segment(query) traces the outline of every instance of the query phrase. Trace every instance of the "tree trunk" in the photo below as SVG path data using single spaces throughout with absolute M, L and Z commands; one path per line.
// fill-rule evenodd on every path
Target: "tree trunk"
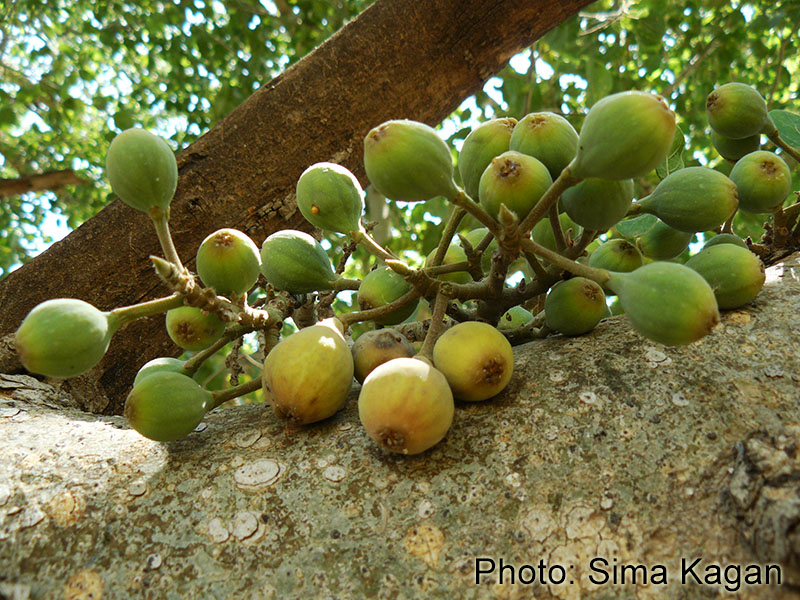
M 370 128 L 391 118 L 409 118 L 433 124 L 442 120 L 518 52 L 587 4 L 589 0 L 542 0 L 485 2 L 481 0 L 380 0 L 308 56 L 254 93 L 248 100 L 178 156 L 180 178 L 172 209 L 171 226 L 177 248 L 190 269 L 197 248 L 206 235 L 223 226 L 242 229 L 260 244 L 270 232 L 286 228 L 310 228 L 296 209 L 294 191 L 297 178 L 309 164 L 327 159 L 349 167 L 363 180 L 362 140 Z M 156 237 L 146 216 L 115 201 L 62 241 L 0 282 L 0 337 L 14 331 L 31 307 L 52 297 L 78 297 L 106 310 L 166 294 L 150 266 L 147 255 L 159 253 Z M 106 358 L 90 374 L 65 382 L 92 412 L 119 413 L 136 370 L 149 359 L 177 352 L 157 318 L 135 323 L 117 335 Z M 20 370 L 14 355 L 0 357 L 0 371 Z
M 769 269 L 767 285 L 751 307 L 723 314 L 721 325 L 700 342 L 680 349 L 656 346 L 632 332 L 623 316 L 609 319 L 588 335 L 574 338 L 553 337 L 515 348 L 515 373 L 508 389 L 493 401 L 459 404 L 451 432 L 433 449 L 415 458 L 386 455 L 371 442 L 357 420 L 356 389 L 345 409 L 328 421 L 301 429 L 287 428 L 266 404 L 216 410 L 188 439 L 168 444 L 153 443 L 128 430 L 122 417 L 98 416 L 60 407 L 70 402 L 57 389 L 26 376 L 0 376 L 0 596 L 12 598 L 507 598 L 695 598 L 720 596 L 721 586 L 706 583 L 715 563 L 727 567 L 731 590 L 737 563 L 743 579 L 750 564 L 778 565 L 783 586 L 765 585 L 766 575 L 775 583 L 778 570 L 759 570 L 762 584 L 739 588 L 737 598 L 797 598 L 800 506 L 800 426 L 798 422 L 800 258 L 797 254 L 784 264 Z M 635 585 L 619 583 L 622 565 L 638 565 Z M 508 568 L 499 582 L 499 559 L 516 567 L 513 586 Z M 681 584 L 681 557 L 697 565 Z M 540 583 L 539 560 L 548 566 L 546 586 Z M 484 572 L 476 586 L 476 559 L 485 558 L 479 565 Z M 663 565 L 668 579 L 660 584 L 658 565 Z M 558 565 L 565 570 L 566 581 L 558 584 Z M 654 581 L 643 586 L 643 568 Z

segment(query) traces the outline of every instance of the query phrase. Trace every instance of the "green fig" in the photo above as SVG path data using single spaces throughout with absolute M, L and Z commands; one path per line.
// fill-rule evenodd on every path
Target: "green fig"
M 506 331 L 516 329 L 532 321 L 534 317 L 531 312 L 520 306 L 514 306 L 504 313 L 499 320 L 497 328 L 502 331 Z
M 688 233 L 710 230 L 719 226 L 732 216 L 738 205 L 736 184 L 720 172 L 704 167 L 688 167 L 674 172 L 661 181 L 653 192 L 638 203 L 643 212 L 653 214 L 672 228 Z
M 191 433 L 200 423 L 206 413 L 213 408 L 214 400 L 212 393 L 204 389 L 190 377 L 175 372 L 159 371 L 144 377 L 134 385 L 125 402 L 124 414 L 130 426 L 143 436 L 156 441 L 170 441 L 179 439 Z
M 627 240 L 618 238 L 614 238 L 603 242 L 595 251 L 590 254 L 588 264 L 594 268 L 605 269 L 610 271 L 625 272 L 630 272 L 644 265 L 644 258 L 642 254 L 634 244 Z
M 185 306 L 169 310 L 166 314 L 166 327 L 169 336 L 175 344 L 186 350 L 195 351 L 207 348 L 221 337 L 225 329 L 225 323 L 216 315 L 191 306 Z
M 584 334 L 594 329 L 601 320 L 606 317 L 608 310 L 605 299 L 605 295 L 600 285 L 593 281 L 582 277 L 575 277 L 568 280 L 557 282 L 549 291 L 545 301 L 545 321 L 548 327 L 563 334 L 572 336 Z
M 393 359 L 377 367 L 367 376 L 361 389 L 358 400 L 359 417 L 369 436 L 383 449 L 392 452 L 409 455 L 421 453 L 433 446 L 444 438 L 452 423 L 454 412 L 453 396 L 445 376 L 424 359 L 402 357 Z
M 377 308 L 398 300 L 412 289 L 410 284 L 399 274 L 388 267 L 383 266 L 371 271 L 363 278 L 357 293 L 357 301 L 360 309 L 365 310 Z M 402 307 L 374 320 L 383 325 L 394 325 L 406 320 L 417 308 L 418 298 Z
M 737 82 L 731 82 L 720 86 L 706 97 L 706 110 L 709 122 L 713 130 L 720 135 L 733 139 L 741 139 L 757 135 L 764 131 L 769 120 L 766 102 L 759 92 L 749 85 Z
M 698 272 L 713 289 L 719 308 L 724 309 L 733 309 L 745 305 L 754 299 L 765 283 L 765 267 L 759 258 L 749 250 L 733 244 L 724 243 L 705 248 L 686 262 L 686 266 Z
M 319 242 L 304 232 L 293 230 L 283 230 L 270 235 L 263 244 L 261 250 L 261 270 L 267 281 L 279 290 L 284 290 L 294 294 L 299 294 L 333 289 L 337 278 L 327 254 Z
M 196 266 L 197 272 L 204 285 L 213 289 L 220 295 L 231 297 L 243 295 L 254 286 L 260 273 L 261 257 L 258 248 L 249 236 L 235 229 L 220 229 L 205 238 L 198 249 L 196 257 Z
M 713 236 L 704 243 L 703 250 L 718 244 L 733 244 L 741 247 L 745 249 L 749 249 L 746 242 L 740 237 L 731 233 L 722 233 Z
M 712 288 L 697 272 L 681 264 L 665 262 L 654 262 L 629 273 L 612 273 L 606 285 L 616 293 L 628 318 L 635 329 L 647 339 L 669 346 L 689 344 L 705 336 L 719 323 L 718 307 Z
M 334 163 L 322 162 L 308 167 L 299 178 L 296 188 L 297 204 L 304 217 L 312 224 L 322 229 L 344 234 L 358 230 L 361 216 L 364 208 L 363 191 L 358 181 L 352 173 L 344 167 Z
M 466 254 L 460 246 L 451 243 L 446 252 L 442 264 L 447 265 L 462 262 L 467 260 Z M 458 271 L 456 272 L 446 273 L 438 275 L 437 278 L 441 280 L 462 284 L 469 283 L 473 280 L 467 271 Z M 426 256 L 425 266 L 429 266 L 436 252 L 436 248 Z
M 626 216 L 632 202 L 634 191 L 633 181 L 629 179 L 617 180 L 610 180 L 595 178 L 589 178 L 566 190 L 562 195 L 561 202 L 564 210 L 574 222 L 590 230 L 602 232 L 606 231 Z
M 266 397 L 278 416 L 294 425 L 313 423 L 330 417 L 343 407 L 352 384 L 354 365 L 352 355 L 343 335 L 343 326 L 334 318 L 300 330 L 279 342 L 267 356 L 262 374 L 263 389 Z
M 374 330 L 365 332 L 356 339 L 352 347 L 355 377 L 362 384 L 368 374 L 380 365 L 394 358 L 407 357 L 413 357 L 416 353 L 415 349 L 401 333 L 396 330 L 387 328 L 387 329 Z
M 423 201 L 439 196 L 453 198 L 459 192 L 453 178 L 454 172 L 450 150 L 447 145 L 429 125 L 409 120 L 391 120 L 373 128 L 367 135 L 364 142 L 364 164 L 367 175 L 372 185 L 385 196 L 393 200 L 409 202 Z
M 635 239 L 635 243 L 644 256 L 656 260 L 669 260 L 677 257 L 686 249 L 694 236 L 690 233 L 677 230 L 657 219 L 653 226 L 647 231 Z
M 580 132 L 578 150 L 571 167 L 572 175 L 579 178 L 628 179 L 646 175 L 664 161 L 672 145 L 676 126 L 675 115 L 662 97 L 633 90 L 610 95 L 597 102 L 589 111 Z
M 65 378 L 77 376 L 87 372 L 101 360 L 107 351 L 112 335 L 120 326 L 118 319 L 110 313 L 104 312 L 81 300 L 63 298 L 49 300 L 39 304 L 29 312 L 15 334 L 15 345 L 23 365 L 28 371 L 50 377 Z
M 474 200 L 478 200 L 479 184 L 481 176 L 488 166 L 493 158 L 509 150 L 509 141 L 513 130 L 517 122 L 515 118 L 498 118 L 481 123 L 468 134 L 461 148 L 458 159 L 458 167 L 465 191 Z
M 456 398 L 467 401 L 481 401 L 497 395 L 507 386 L 513 373 L 514 359 L 511 345 L 503 334 L 489 324 L 475 321 L 467 321 L 456 325 L 444 332 L 435 343 L 433 351 L 433 361 L 435 366 L 446 378 Z
M 552 184 L 552 180 L 546 166 L 535 158 L 515 151 L 507 151 L 493 159 L 480 178 L 479 189 L 479 202 L 493 218 L 497 219 L 501 204 L 505 204 L 506 208 L 515 213 L 521 222 Z
M 163 139 L 140 128 L 132 128 L 124 131 L 115 137 L 108 149 L 106 157 L 106 172 L 113 191 L 121 200 L 133 208 L 145 212 L 155 207 L 167 210 L 176 190 L 178 174 L 176 159 L 171 149 Z
M 551 112 L 536 112 L 527 115 L 521 119 L 514 129 L 508 149 L 513 150 L 535 157 L 545 165 L 548 170 L 552 180 L 556 179 L 575 157 L 578 146 L 578 134 L 572 125 L 563 117 Z
M 553 251 L 556 251 L 555 237 L 552 226 L 548 218 L 544 218 L 535 225 L 532 231 L 532 239 L 537 243 Z M 580 235 L 581 229 L 566 213 L 559 215 L 559 219 L 565 238 L 575 239 Z
M 736 162 L 730 174 L 730 179 L 738 186 L 739 205 L 742 210 L 753 213 L 774 212 L 780 208 L 790 193 L 792 180 L 790 171 L 785 161 L 776 154 L 766 151 L 757 151 L 746 155 Z
M 184 369 L 185 361 L 176 358 L 168 357 L 161 357 L 150 360 L 138 370 L 133 383 L 134 387 L 145 377 L 158 372 L 171 372 L 186 375 L 186 371 Z
M 711 141 L 713 146 L 722 157 L 730 161 L 737 161 L 745 155 L 760 149 L 760 133 L 755 135 L 739 139 L 733 139 L 725 137 L 712 130 L 711 135 Z

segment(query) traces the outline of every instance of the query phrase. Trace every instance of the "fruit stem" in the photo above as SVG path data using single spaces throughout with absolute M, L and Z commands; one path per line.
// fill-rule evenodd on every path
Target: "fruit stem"
M 769 139 L 793 158 L 800 163 L 800 152 L 794 148 L 781 138 L 776 128 L 773 133 L 768 133 L 767 135 Z
M 184 300 L 182 295 L 176 293 L 170 296 L 157 299 L 133 305 L 117 308 L 110 311 L 111 315 L 118 320 L 119 328 L 138 319 L 158 314 L 184 305 Z
M 182 263 L 173 242 L 169 228 L 168 222 L 169 216 L 169 206 L 165 209 L 158 207 L 152 207 L 148 213 L 153 223 L 158 238 L 166 259 L 178 267 L 179 271 L 184 272 L 185 268 Z
M 553 232 L 556 251 L 561 252 L 566 249 L 567 244 L 563 230 L 560 222 L 557 204 L 553 204 L 548 211 L 548 216 Z
M 500 232 L 500 228 L 497 222 L 477 203 L 462 189 L 458 188 L 458 192 L 455 196 L 448 198 L 455 205 L 462 208 L 477 219 L 488 228 L 495 237 L 499 238 Z
M 229 325 L 223 335 L 209 347 L 198 352 L 186 361 L 183 367 L 184 372 L 187 376 L 192 377 L 206 360 L 225 346 L 232 341 L 253 330 L 252 328 L 243 327 L 238 325 Z
M 569 259 L 538 244 L 529 239 L 522 239 L 521 244 L 523 249 L 529 251 L 542 257 L 559 267 L 575 275 L 585 277 L 592 280 L 601 285 L 607 281 L 610 277 L 609 272 L 603 269 L 598 269 L 586 266 Z
M 359 224 L 359 229 L 349 234 L 352 239 L 364 247 L 371 253 L 385 260 L 399 260 L 395 255 L 385 249 L 379 244 L 371 236 L 366 230 L 360 222 Z
M 453 292 L 448 285 L 443 284 L 437 293 L 429 328 L 422 346 L 418 354 L 428 359 L 432 364 L 433 356 L 433 348 L 442 331 L 444 320 L 446 310 Z
M 260 376 L 256 378 L 244 383 L 227 389 L 214 391 L 212 395 L 214 399 L 214 403 L 212 410 L 218 407 L 225 402 L 258 390 L 262 388 L 262 382 Z
M 723 233 L 728 233 L 732 234 L 733 232 L 732 227 L 735 215 L 738 211 L 738 207 L 737 207 L 726 222 L 723 225 L 721 231 Z
M 452 263 L 447 265 L 441 265 L 424 267 L 423 270 L 432 276 L 454 272 L 469 271 L 471 265 L 469 261 L 461 261 L 456 263 Z
M 361 281 L 356 279 L 351 279 L 340 277 L 332 282 L 333 288 L 334 291 L 351 290 L 358 290 L 360 286 Z
M 460 206 L 455 206 L 450 215 L 447 223 L 444 229 L 438 246 L 435 254 L 430 264 L 431 268 L 441 265 L 444 259 L 452 239 L 461 221 L 466 214 L 466 210 Z
M 337 317 L 346 327 L 358 322 L 377 319 L 389 314 L 395 310 L 408 304 L 420 296 L 419 292 L 415 289 L 411 289 L 410 291 L 394 301 L 378 307 L 366 310 L 342 314 Z
M 526 237 L 537 223 L 543 218 L 551 206 L 555 205 L 563 192 L 581 181 L 581 179 L 573 176 L 571 170 L 574 161 L 564 168 L 559 176 L 551 185 L 530 212 L 520 224 L 520 232 L 523 237 Z

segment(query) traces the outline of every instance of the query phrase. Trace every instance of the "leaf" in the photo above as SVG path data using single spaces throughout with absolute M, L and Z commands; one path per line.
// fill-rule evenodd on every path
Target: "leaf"
M 653 215 L 649 214 L 645 214 L 633 218 L 620 221 L 615 227 L 618 233 L 627 239 L 632 240 L 642 235 L 651 229 L 658 219 Z
M 685 147 L 686 140 L 683 132 L 680 127 L 676 127 L 673 141 L 666 159 L 663 163 L 656 168 L 657 176 L 662 180 L 670 174 L 684 167 L 683 154 Z
M 769 116 L 772 120 L 777 128 L 781 138 L 788 144 L 796 149 L 800 149 L 800 115 L 795 114 L 785 110 L 773 110 L 769 112 Z

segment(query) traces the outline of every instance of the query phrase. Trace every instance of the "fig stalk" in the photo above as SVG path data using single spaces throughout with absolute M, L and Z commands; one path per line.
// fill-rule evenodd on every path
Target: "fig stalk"
M 157 236 L 166 259 L 177 267 L 180 272 L 187 272 L 181 261 L 176 249 L 170 232 L 168 223 L 169 217 L 169 207 L 163 208 L 156 206 L 149 209 L 148 213 L 153 223 Z
M 262 380 L 260 374 L 257 378 L 230 388 L 212 392 L 213 400 L 213 404 L 212 409 L 217 407 L 230 400 L 240 397 L 258 390 L 262 388 Z
M 176 293 L 170 296 L 149 301 L 133 305 L 117 308 L 110 311 L 111 315 L 118 319 L 119 325 L 121 327 L 138 319 L 155 315 L 184 305 L 184 300 L 182 295 Z
M 558 177 L 551 185 L 530 212 L 520 224 L 520 232 L 522 236 L 526 236 L 558 200 L 562 193 L 567 189 L 580 182 L 581 179 L 573 176 L 571 170 L 574 160 L 561 173 Z
M 463 207 L 455 206 L 442 233 L 441 239 L 430 265 L 432 267 L 441 265 L 451 241 L 460 223 L 466 214 L 466 211 Z
M 602 285 L 610 278 L 608 271 L 597 269 L 580 264 L 544 247 L 529 239 L 523 239 L 521 242 L 522 249 L 533 253 L 544 258 L 559 267 L 575 275 L 584 277 Z
M 776 128 L 774 131 L 775 132 L 767 133 L 767 137 L 774 143 L 783 150 L 789 155 L 797 161 L 800 162 L 800 151 L 799 151 L 790 145 L 782 138 L 780 136 Z
M 429 328 L 422 347 L 417 355 L 427 358 L 432 363 L 434 346 L 442 332 L 445 314 L 448 305 L 452 294 L 451 286 L 447 284 L 443 284 L 440 288 L 437 294 L 431 319 Z

